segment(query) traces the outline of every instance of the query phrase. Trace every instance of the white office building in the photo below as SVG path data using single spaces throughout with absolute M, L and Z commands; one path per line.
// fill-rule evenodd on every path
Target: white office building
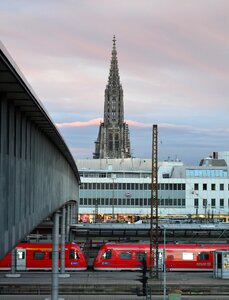
M 150 159 L 126 158 L 128 159 L 89 159 L 76 161 L 81 177 L 79 214 L 83 221 L 88 220 L 92 221 L 98 216 L 102 221 L 111 218 L 133 221 L 137 215 L 142 218 L 146 218 L 150 216 L 151 195 L 151 170 L 152 164 Z M 224 159 L 218 159 L 209 157 L 201 161 L 199 166 L 185 166 L 181 161 L 166 161 L 159 163 L 158 176 L 158 211 L 160 217 L 182 217 L 191 218 L 196 216 L 206 218 L 219 217 L 227 219 L 229 215 L 229 184 L 228 167 Z

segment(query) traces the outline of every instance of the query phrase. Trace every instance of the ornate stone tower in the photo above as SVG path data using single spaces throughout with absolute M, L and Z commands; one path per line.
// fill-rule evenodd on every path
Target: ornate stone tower
M 95 152 L 92 157 L 96 159 L 103 158 L 126 158 L 131 157 L 130 149 L 130 145 L 129 132 L 128 124 L 124 122 L 123 90 L 120 81 L 118 65 L 115 35 L 113 41 L 113 45 L 111 63 L 108 81 L 105 91 L 104 112 L 104 122 L 100 124 L 99 132 L 97 140 L 95 143 Z

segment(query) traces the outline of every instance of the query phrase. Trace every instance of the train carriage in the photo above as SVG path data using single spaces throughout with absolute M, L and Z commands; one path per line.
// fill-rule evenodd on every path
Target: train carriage
M 209 271 L 213 270 L 213 251 L 221 249 L 229 250 L 229 244 L 166 244 L 165 257 L 166 269 L 170 271 Z M 140 270 L 142 266 L 142 258 L 146 260 L 147 267 L 149 268 L 150 264 L 150 244 L 130 243 L 126 244 L 112 243 L 108 243 L 101 247 L 94 261 L 94 270 L 112 271 L 131 270 Z M 159 244 L 158 249 L 158 262 L 159 268 L 163 269 L 163 253 L 164 245 Z M 152 264 L 154 268 L 154 259 L 153 257 Z M 154 246 L 153 251 L 154 253 Z
M 52 270 L 52 244 L 44 243 L 21 243 L 16 246 L 15 251 L 15 266 L 17 271 L 40 270 Z M 87 269 L 87 263 L 84 255 L 82 251 L 78 245 L 73 243 L 71 244 L 65 244 L 65 271 L 82 271 Z M 8 253 L 0 262 L 0 270 L 9 270 L 11 267 L 11 253 Z M 59 247 L 59 268 L 60 266 L 60 245 Z

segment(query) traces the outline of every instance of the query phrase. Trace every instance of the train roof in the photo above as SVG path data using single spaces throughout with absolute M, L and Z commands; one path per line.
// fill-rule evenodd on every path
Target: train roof
M 182 244 L 176 243 L 178 244 L 166 244 L 165 247 L 167 249 L 212 249 L 214 250 L 215 248 L 220 249 L 229 249 L 229 244 L 186 244 Z M 107 243 L 101 248 L 107 248 L 120 250 L 125 249 L 144 249 L 149 247 L 149 243 Z M 164 248 L 164 244 L 159 244 L 159 249 L 163 249 Z

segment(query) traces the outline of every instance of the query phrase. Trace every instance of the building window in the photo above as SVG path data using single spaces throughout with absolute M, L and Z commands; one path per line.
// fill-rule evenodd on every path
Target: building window
M 216 204 L 216 200 L 215 199 L 211 199 L 211 207 L 214 208 Z
M 205 182 L 203 185 L 203 190 L 207 190 L 207 184 Z
M 182 199 L 182 206 L 185 207 L 185 199 Z
M 224 184 L 220 184 L 220 191 L 223 191 L 224 189 Z
M 216 186 L 215 184 L 211 184 L 211 190 L 214 190 L 215 192 Z
M 223 208 L 224 208 L 224 199 L 221 198 L 220 201 L 220 207 Z
M 199 205 L 199 200 L 200 199 L 196 198 L 194 200 L 194 206 L 196 209 Z
M 194 183 L 194 190 L 198 190 L 198 183 Z
M 203 199 L 203 207 L 207 207 L 207 199 Z

